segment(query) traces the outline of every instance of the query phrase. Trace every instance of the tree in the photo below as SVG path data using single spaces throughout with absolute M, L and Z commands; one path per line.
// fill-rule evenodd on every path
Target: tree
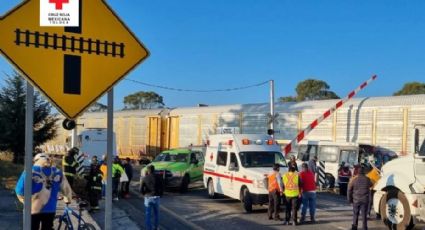
M 145 109 L 160 108 L 164 106 L 163 99 L 163 97 L 154 92 L 150 91 L 150 92 L 139 91 L 139 92 L 134 93 L 124 97 L 124 102 L 125 108 L 123 109 Z
M 320 80 L 312 79 L 308 79 L 304 81 L 303 81 L 298 84 L 296 88 L 297 96 L 297 101 L 316 100 L 337 99 L 339 99 L 339 96 L 335 93 L 334 92 L 329 90 L 329 85 L 325 82 Z
M 87 111 L 90 112 L 105 112 L 107 110 L 107 106 L 101 103 L 97 102 L 91 106 Z
M 280 100 L 278 101 L 282 103 L 291 102 L 296 102 L 297 100 L 297 98 L 293 96 L 283 96 L 285 97 L 281 97 L 277 100 Z
M 425 94 L 425 83 L 415 82 L 409 82 L 405 84 L 402 89 L 398 91 L 393 94 L 394 96 L 407 95 Z
M 0 151 L 11 151 L 13 154 L 13 163 L 24 163 L 25 143 L 25 121 L 26 93 L 25 82 L 20 74 L 15 71 L 11 76 L 7 75 L 6 86 L 0 89 L 0 126 L 1 130 L 0 135 Z M 52 107 L 49 102 L 43 100 L 37 91 L 34 96 L 34 122 L 33 126 L 34 130 L 34 148 L 44 143 L 49 140 L 53 139 L 56 135 L 57 128 L 56 123 L 58 118 L 51 114 L 51 109 Z

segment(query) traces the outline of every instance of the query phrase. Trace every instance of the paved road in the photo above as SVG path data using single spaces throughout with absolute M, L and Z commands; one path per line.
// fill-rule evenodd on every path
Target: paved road
M 176 192 L 167 192 L 161 200 L 161 229 L 171 230 L 172 229 L 215 229 L 237 230 L 280 229 L 283 227 L 282 222 L 270 221 L 267 217 L 267 206 L 255 206 L 252 214 L 246 214 L 242 209 L 240 202 L 224 197 L 220 197 L 213 200 L 207 198 L 207 193 L 200 183 L 191 188 L 189 192 L 185 194 L 181 194 Z M 316 224 L 306 224 L 287 228 L 300 229 L 351 229 L 352 214 L 352 210 L 343 197 L 328 193 L 319 193 L 318 198 Z M 131 219 L 135 222 L 142 228 L 144 223 L 143 198 L 137 191 L 138 182 L 134 181 L 132 185 L 133 195 L 131 199 L 125 200 L 120 200 L 116 205 L 127 213 Z M 386 229 L 383 225 L 380 220 L 371 219 L 369 222 L 369 229 Z M 415 228 L 416 229 L 422 229 L 423 225 Z
M 192 185 L 188 193 L 182 194 L 168 190 L 161 199 L 160 229 L 169 230 L 192 229 L 196 230 L 205 229 L 211 229 L 216 230 L 220 229 L 235 230 L 282 229 L 283 222 L 272 221 L 267 219 L 267 206 L 254 206 L 254 211 L 250 214 L 246 214 L 243 210 L 240 202 L 223 196 L 216 199 L 207 199 L 207 192 L 203 187 L 202 183 L 200 182 Z M 284 228 L 305 230 L 320 229 L 351 229 L 352 217 L 352 209 L 344 197 L 338 195 L 327 193 L 319 193 L 317 201 L 317 212 L 316 217 L 317 223 L 313 225 L 308 223 L 294 227 L 290 226 Z M 122 211 L 129 220 L 140 229 L 143 229 L 145 220 L 143 198 L 138 191 L 139 182 L 139 178 L 135 176 L 131 185 L 132 195 L 130 199 L 122 199 L 118 202 L 114 202 L 114 207 Z M 368 223 L 370 230 L 386 229 L 380 220 L 370 219 Z M 424 225 L 420 225 L 414 229 L 423 229 Z M 137 176 L 140 169 L 135 169 L 135 174 Z M 121 226 L 121 229 L 125 229 L 125 226 Z M 282 218 L 285 213 L 281 213 Z

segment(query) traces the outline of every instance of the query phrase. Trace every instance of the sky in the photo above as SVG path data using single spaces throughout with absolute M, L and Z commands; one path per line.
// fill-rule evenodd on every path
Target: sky
M 425 1 L 419 0 L 355 0 L 342 1 L 338 0 L 205 0 L 163 0 L 159 1 L 135 0 L 108 0 L 106 1 L 150 51 L 151 56 L 125 78 L 173 88 L 201 90 L 235 88 L 260 83 L 271 79 L 275 81 L 275 97 L 294 95 L 297 83 L 306 79 L 312 78 L 326 81 L 334 92 L 342 97 L 376 73 L 379 79 L 359 93 L 358 97 L 388 96 L 401 89 L 404 83 L 412 81 L 425 82 Z M 150 87 L 123 80 L 115 86 L 115 108 L 123 108 L 123 96 L 139 91 L 154 91 L 163 96 L 166 107 L 196 106 L 198 104 L 219 105 L 241 103 L 260 103 L 269 101 L 269 86 L 265 85 L 238 91 L 207 93 L 181 92 Z M 21 1 L 15 0 L 3 0 L 0 4 L 0 14 L 4 14 Z M 10 73 L 13 68 L 4 58 L 0 56 L 0 78 L 4 80 L 4 73 Z M 99 102 L 106 103 L 105 96 Z M 0 79 L 0 86 L 5 84 Z

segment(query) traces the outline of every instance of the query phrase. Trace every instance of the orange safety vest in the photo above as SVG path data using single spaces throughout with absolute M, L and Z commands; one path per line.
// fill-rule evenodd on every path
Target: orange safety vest
M 276 178 L 276 174 L 275 173 L 271 173 L 268 177 L 268 190 L 269 192 L 273 192 L 280 191 L 280 187 L 278 183 Z

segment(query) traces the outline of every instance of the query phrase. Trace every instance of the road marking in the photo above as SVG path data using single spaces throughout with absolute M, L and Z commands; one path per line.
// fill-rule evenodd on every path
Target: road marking
M 227 215 L 219 219 L 225 220 L 232 219 L 238 217 L 242 216 L 240 215 L 242 214 L 229 214 L 231 215 Z
M 196 217 L 197 216 L 204 215 L 210 212 L 210 210 L 203 210 L 201 211 L 185 215 L 183 215 L 183 218 L 187 219 Z
M 317 210 L 326 211 L 351 211 L 354 209 L 350 206 L 335 206 L 337 207 L 321 208 L 317 208 Z
M 197 230 L 203 230 L 205 229 L 187 220 L 176 213 L 160 204 L 160 210 L 161 210 L 167 213 L 172 216 L 176 219 L 188 226 L 192 229 Z M 143 198 L 143 196 L 135 189 L 131 187 L 130 186 L 130 191 L 131 193 L 136 195 L 140 198 Z M 161 229 L 165 229 L 167 228 L 163 228 Z
M 160 209 L 166 212 L 170 215 L 174 217 L 176 219 L 190 227 L 195 230 L 204 230 L 204 228 L 203 228 L 198 225 L 194 224 L 194 223 L 187 220 L 183 218 L 176 213 L 169 209 L 161 205 L 160 204 Z
M 206 220 L 214 218 L 215 219 L 221 219 L 216 217 L 224 215 L 232 214 L 234 212 L 227 210 L 223 210 L 225 211 L 211 211 L 214 212 L 214 213 L 200 217 L 194 219 L 191 221 L 195 221 L 197 222 Z

